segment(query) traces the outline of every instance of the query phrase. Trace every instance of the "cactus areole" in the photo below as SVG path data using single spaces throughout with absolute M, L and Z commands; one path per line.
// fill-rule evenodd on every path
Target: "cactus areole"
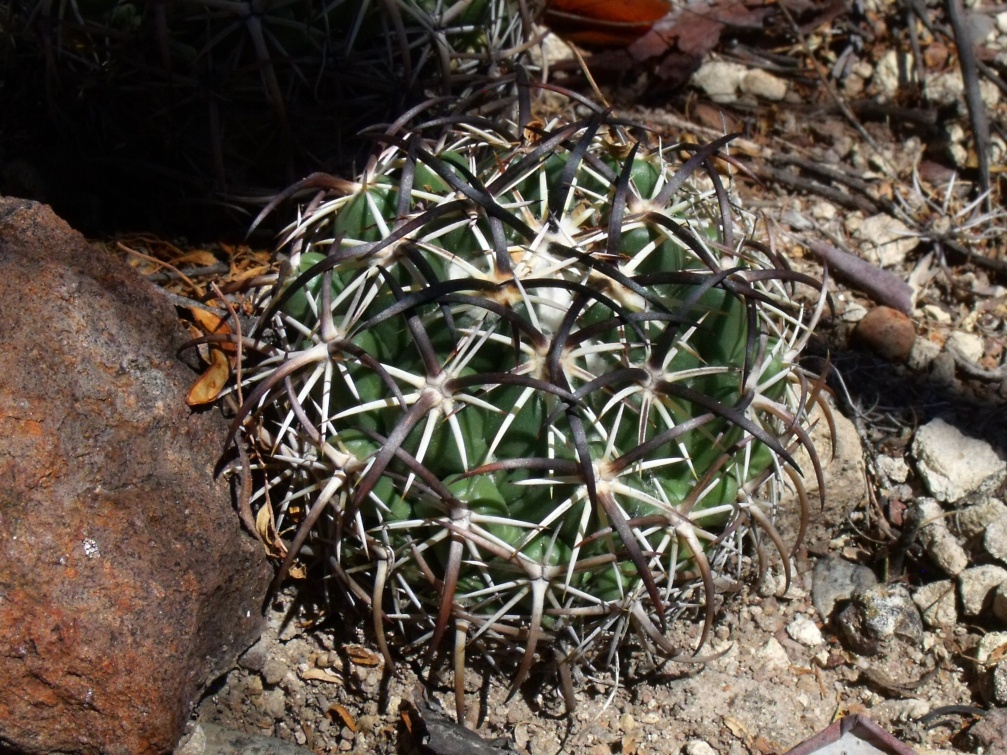
M 682 652 L 667 639 L 668 623 L 685 609 L 705 605 L 704 641 L 713 611 L 714 577 L 740 555 L 743 541 L 768 539 L 789 556 L 770 521 L 785 479 L 793 479 L 808 507 L 791 450 L 808 446 L 806 411 L 818 393 L 795 365 L 820 306 L 820 284 L 774 263 L 758 244 L 747 243 L 715 165 L 728 137 L 706 146 L 659 147 L 653 136 L 600 110 L 579 123 L 543 123 L 525 115 L 513 123 L 461 117 L 437 137 L 395 134 L 356 182 L 309 180 L 326 188 L 287 231 L 288 266 L 264 298 L 256 329 L 246 341 L 242 406 L 231 433 L 245 432 L 256 447 L 254 507 L 270 506 L 280 531 L 291 537 L 284 573 L 305 543 L 328 564 L 352 600 L 369 608 L 377 642 L 391 665 L 392 649 L 454 649 L 456 663 L 473 646 L 520 684 L 535 660 L 556 661 L 564 676 L 577 664 L 606 665 L 628 638 L 646 651 L 671 657 Z M 800 305 L 796 290 L 811 286 L 810 308 Z

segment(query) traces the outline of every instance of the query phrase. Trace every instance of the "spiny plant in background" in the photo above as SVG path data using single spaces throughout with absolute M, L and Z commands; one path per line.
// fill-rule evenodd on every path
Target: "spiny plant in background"
M 821 485 L 819 460 L 807 433 L 808 411 L 821 395 L 796 362 L 822 307 L 821 284 L 783 266 L 741 229 L 714 162 L 730 136 L 705 146 L 655 146 L 653 136 L 597 107 L 577 122 L 535 120 L 523 98 L 513 121 L 458 116 L 448 130 L 388 133 L 386 145 L 354 182 L 334 178 L 285 233 L 286 268 L 264 292 L 255 329 L 243 338 L 239 394 L 243 402 L 231 428 L 255 491 L 242 504 L 245 522 L 265 512 L 289 541 L 279 581 L 306 547 L 337 578 L 351 601 L 369 609 L 376 641 L 390 667 L 397 652 L 452 650 L 460 713 L 465 659 L 472 648 L 520 686 L 538 658 L 555 665 L 572 708 L 572 670 L 611 667 L 631 641 L 653 656 L 684 657 L 668 637 L 669 626 L 681 613 L 703 607 L 702 648 L 713 621 L 717 578 L 739 567 L 744 541 L 753 544 L 761 575 L 767 567 L 766 537 L 781 554 L 789 582 L 790 550 L 771 523 L 784 486 L 796 487 L 803 535 L 809 504 L 793 452 L 804 446 Z M 681 165 L 671 158 L 692 152 Z
M 85 157 L 107 152 L 117 165 L 129 161 L 167 185 L 210 188 L 233 197 L 254 188 L 267 197 L 310 169 L 346 169 L 356 158 L 363 162 L 373 143 L 358 132 L 396 120 L 410 107 L 431 96 L 464 96 L 492 77 L 504 75 L 528 47 L 535 0 L 112 0 L 15 2 L 0 0 L 0 55 L 11 97 L 32 103 L 45 91 L 45 116 L 63 125 L 65 139 L 86 144 Z

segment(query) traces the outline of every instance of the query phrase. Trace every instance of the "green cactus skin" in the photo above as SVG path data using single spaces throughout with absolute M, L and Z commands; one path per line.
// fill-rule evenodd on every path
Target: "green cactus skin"
M 264 460 L 254 506 L 272 505 L 281 528 L 295 531 L 284 571 L 307 540 L 322 547 L 349 596 L 370 608 L 377 640 L 391 665 L 386 633 L 435 650 L 452 634 L 459 672 L 465 646 L 476 646 L 499 667 L 510 663 L 516 689 L 537 657 L 553 653 L 562 674 L 600 655 L 607 661 L 631 635 L 651 654 L 682 655 L 665 636 L 668 623 L 690 604 L 697 583 L 706 591 L 704 642 L 713 613 L 714 576 L 748 538 L 768 534 L 789 565 L 789 554 L 770 523 L 786 474 L 801 488 L 790 450 L 804 445 L 821 473 L 803 425 L 816 395 L 795 363 L 821 307 L 797 305 L 795 285 L 821 290 L 820 284 L 779 266 L 739 237 L 712 158 L 728 139 L 692 149 L 693 157 L 677 168 L 646 132 L 600 111 L 580 122 L 543 125 L 521 113 L 516 124 L 461 118 L 445 137 L 395 136 L 355 183 L 341 182 L 286 231 L 291 271 L 268 292 L 246 362 L 243 406 L 231 429 L 250 433 Z M 705 167 L 707 190 L 687 178 Z

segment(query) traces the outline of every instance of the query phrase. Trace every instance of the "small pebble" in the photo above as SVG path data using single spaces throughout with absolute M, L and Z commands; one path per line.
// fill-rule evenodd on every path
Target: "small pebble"
M 1002 501 L 992 498 L 985 498 L 984 500 L 963 509 L 956 517 L 956 523 L 958 531 L 964 538 L 972 538 L 985 532 L 992 522 L 1003 517 L 1007 517 L 1007 506 Z
M 924 621 L 929 627 L 947 627 L 954 626 L 957 622 L 956 592 L 954 583 L 950 580 L 941 580 L 921 586 L 913 595 L 913 600 L 919 610 Z
M 877 579 L 873 572 L 867 567 L 834 557 L 820 559 L 813 569 L 812 601 L 822 621 L 828 622 L 837 604 L 848 599 L 857 591 L 877 584 Z
M 895 267 L 903 263 L 907 254 L 920 244 L 920 238 L 905 223 L 885 213 L 881 213 L 865 219 L 856 233 L 862 244 L 861 250 L 864 257 L 873 263 L 885 268 Z
M 776 102 L 781 100 L 786 96 L 788 86 L 786 81 L 762 69 L 753 69 L 744 76 L 739 84 L 742 92 L 767 100 Z
M 276 659 L 268 659 L 262 668 L 261 673 L 263 680 L 267 686 L 275 686 L 281 682 L 287 673 L 287 668 L 285 664 Z
M 909 518 L 920 527 L 918 538 L 930 559 L 948 575 L 956 576 L 969 565 L 969 558 L 962 546 L 948 528 L 943 509 L 938 501 L 933 498 L 919 497 L 909 510 Z
M 280 689 L 267 690 L 256 703 L 257 707 L 275 720 L 279 720 L 283 718 L 286 711 L 286 702 L 284 692 Z
M 925 338 L 921 337 L 917 337 L 914 342 L 907 364 L 913 371 L 922 372 L 929 369 L 934 362 L 942 353 L 940 345 Z
M 758 649 L 755 654 L 765 667 L 774 667 L 785 668 L 789 667 L 791 663 L 788 655 L 785 649 L 775 637 L 771 637 L 764 646 Z
M 238 665 L 243 668 L 257 672 L 261 671 L 265 664 L 268 658 L 269 648 L 269 643 L 263 638 L 246 651 L 238 660 Z
M 787 634 L 794 640 L 808 647 L 814 648 L 822 644 L 824 641 L 823 635 L 818 627 L 810 618 L 805 615 L 797 615 L 786 627 Z
M 686 744 L 682 751 L 686 755 L 717 755 L 717 751 L 709 744 L 702 740 L 692 740 Z
M 904 314 L 892 308 L 884 306 L 877 306 L 869 312 L 857 325 L 854 331 L 854 340 L 885 359 L 896 362 L 905 362 L 909 359 L 916 337 L 915 327 L 912 321 Z
M 968 435 L 958 426 L 938 417 L 917 429 L 911 448 L 918 471 L 931 495 L 940 501 L 955 501 L 981 488 L 999 484 L 1007 473 L 1007 466 L 987 440 Z
M 981 675 L 981 688 L 985 696 L 994 703 L 1001 706 L 1007 705 L 1007 660 L 994 660 L 1003 656 L 1004 651 L 1007 647 L 1007 632 L 990 632 L 982 637 L 976 647 L 977 668 Z
M 896 638 L 912 642 L 922 641 L 923 635 L 923 626 L 920 614 L 908 592 L 901 584 L 881 584 L 855 594 L 850 605 L 839 614 L 836 621 L 849 647 L 862 655 L 876 655 L 885 651 L 886 643 Z
M 998 518 L 990 523 L 986 528 L 983 537 L 983 548 L 987 553 L 1001 562 L 1007 565 L 1007 515 Z
M 965 569 L 958 575 L 959 585 L 959 593 L 964 615 L 968 617 L 977 617 L 990 607 L 993 599 L 993 594 L 997 587 L 1007 581 L 1007 569 L 993 565 L 983 565 Z
M 957 352 L 962 356 L 972 362 L 978 362 L 982 357 L 985 350 L 985 346 L 983 338 L 977 334 L 955 331 L 949 335 L 945 348 Z

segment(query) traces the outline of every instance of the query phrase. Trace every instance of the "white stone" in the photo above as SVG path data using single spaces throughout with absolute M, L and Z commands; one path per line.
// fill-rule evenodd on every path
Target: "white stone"
M 814 621 L 805 615 L 801 614 L 796 616 L 786 627 L 786 632 L 792 639 L 801 644 L 813 648 L 819 646 L 825 641 L 819 628 Z
M 967 148 L 961 144 L 956 143 L 950 145 L 948 149 L 953 163 L 956 167 L 963 168 L 968 167 L 969 155 Z
M 924 337 L 918 336 L 914 341 L 908 362 L 908 366 L 913 370 L 917 371 L 921 371 L 929 367 L 941 352 L 941 346 Z
M 925 623 L 932 628 L 954 626 L 957 622 L 956 592 L 954 583 L 950 580 L 940 580 L 922 586 L 914 592 L 913 599 Z
M 908 478 L 910 470 L 909 466 L 902 457 L 893 457 L 885 455 L 879 455 L 876 461 L 879 473 L 892 483 L 904 483 Z
M 685 745 L 682 749 L 682 753 L 685 755 L 717 755 L 717 751 L 708 743 L 702 740 L 692 740 Z
M 969 559 L 964 549 L 948 528 L 945 513 L 939 503 L 934 498 L 919 498 L 914 505 L 915 509 L 914 514 L 920 522 L 919 541 L 932 561 L 948 575 L 955 576 L 968 567 Z
M 912 68 L 912 58 L 891 48 L 876 64 L 872 79 L 873 83 L 878 87 L 882 95 L 888 98 L 895 96 L 899 89 L 899 56 L 901 55 L 907 68 Z
M 756 655 L 762 663 L 769 667 L 786 668 L 790 666 L 790 660 L 785 649 L 775 637 L 771 637 L 766 644 L 756 651 Z
M 952 71 L 928 75 L 924 83 L 923 92 L 925 98 L 933 104 L 942 105 L 951 105 L 964 96 L 964 82 L 960 70 L 956 69 Z M 980 79 L 979 86 L 981 98 L 986 106 L 992 109 L 999 103 L 999 90 L 993 85 L 984 79 Z
M 982 357 L 985 352 L 985 346 L 984 339 L 979 334 L 956 331 L 949 336 L 946 342 L 946 348 L 951 351 L 960 353 L 962 356 L 973 362 L 978 362 Z
M 874 72 L 874 68 L 867 60 L 857 60 L 850 69 L 852 73 L 866 80 L 867 79 L 871 78 Z
M 976 658 L 979 663 L 985 663 L 989 661 L 992 654 L 1007 645 L 1007 632 L 1002 631 L 1000 632 L 989 632 L 981 637 L 976 646 Z
M 989 523 L 986 529 L 983 538 L 983 548 L 989 555 L 1007 565 L 1007 516 L 1003 516 Z
M 984 482 L 999 483 L 1007 473 L 1007 465 L 987 442 L 967 436 L 957 428 L 940 418 L 936 418 L 917 430 L 912 446 L 917 468 L 927 488 L 933 497 L 941 501 L 955 501 L 980 487 Z
M 861 243 L 864 256 L 870 261 L 883 267 L 893 267 L 903 263 L 907 254 L 919 245 L 920 240 L 904 222 L 883 213 L 865 219 L 856 234 Z
M 933 320 L 939 324 L 949 324 L 953 321 L 951 315 L 938 305 L 934 304 L 928 304 L 923 307 L 923 311 L 928 318 Z
M 762 69 L 753 69 L 748 72 L 741 81 L 740 86 L 742 92 L 753 95 L 762 99 L 775 102 L 783 99 L 787 92 L 788 86 L 786 81 Z
M 834 219 L 837 215 L 837 209 L 835 205 L 829 202 L 821 201 L 815 204 L 812 209 L 812 216 L 818 220 L 827 221 Z
M 995 19 L 997 28 L 1002 34 L 1007 34 L 1007 11 L 996 14 Z
M 844 228 L 848 234 L 855 235 L 859 230 L 863 224 L 864 220 L 863 215 L 860 211 L 855 211 L 848 214 L 846 214 L 843 222 Z
M 981 501 L 963 509 L 955 515 L 955 526 L 959 534 L 966 538 L 972 538 L 985 532 L 991 523 L 1007 515 L 1007 506 L 1001 501 L 994 498 L 986 498 Z
M 959 585 L 959 592 L 963 613 L 966 617 L 976 617 L 981 615 L 985 608 L 989 608 L 992 602 L 993 593 L 999 586 L 1007 581 L 1007 569 L 993 565 L 983 565 L 965 569 L 958 575 Z
M 692 84 L 701 89 L 715 102 L 723 104 L 734 103 L 738 98 L 738 91 L 742 81 L 749 72 L 748 68 L 741 64 L 725 61 L 709 61 L 701 66 L 692 77 Z
M 852 301 L 847 303 L 845 307 L 841 309 L 840 317 L 843 322 L 853 324 L 857 323 L 867 315 L 869 310 L 857 302 Z
M 1001 706 L 1007 704 L 1007 661 L 1000 661 L 994 668 L 990 676 L 989 688 L 992 701 Z

